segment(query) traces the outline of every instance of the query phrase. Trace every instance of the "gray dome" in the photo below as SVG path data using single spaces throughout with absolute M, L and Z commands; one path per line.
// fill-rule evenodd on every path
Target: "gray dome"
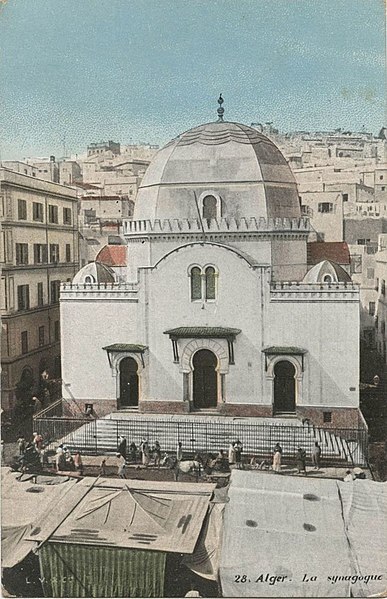
M 243 217 L 277 217 L 300 218 L 300 209 L 296 181 L 283 155 L 274 143 L 258 131 L 242 124 L 227 122 L 216 122 L 201 125 L 182 134 L 170 142 L 159 151 L 147 169 L 138 192 L 134 213 L 134 220 L 149 219 L 197 218 L 197 202 L 201 196 L 213 194 L 221 199 L 221 216 L 238 218 Z

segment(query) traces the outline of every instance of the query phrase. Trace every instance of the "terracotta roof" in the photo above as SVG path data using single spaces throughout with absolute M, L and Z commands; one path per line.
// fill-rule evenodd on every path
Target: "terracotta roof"
M 127 265 L 126 245 L 105 245 L 98 253 L 96 257 L 95 261 L 102 263 L 108 266 L 122 267 Z
M 171 338 L 175 337 L 176 338 L 225 338 L 231 337 L 235 338 L 235 336 L 242 332 L 240 329 L 224 327 L 207 327 L 203 326 L 201 327 L 181 327 L 165 331 L 164 330 L 164 334 L 168 334 Z
M 350 264 L 350 254 L 348 246 L 346 242 L 313 242 L 307 244 L 307 265 L 314 265 L 324 260 L 328 260 L 340 264 Z

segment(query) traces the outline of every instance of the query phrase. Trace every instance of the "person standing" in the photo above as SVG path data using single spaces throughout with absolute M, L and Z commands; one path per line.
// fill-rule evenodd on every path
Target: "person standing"
M 126 465 L 126 461 L 123 456 L 119 453 L 117 453 L 117 465 L 118 469 L 117 473 L 120 479 L 126 479 L 125 471 Z
M 37 452 L 40 453 L 41 450 L 43 445 L 43 437 L 39 434 L 36 432 L 34 432 L 33 435 L 33 443 Z
M 231 442 L 228 449 L 228 458 L 229 466 L 232 467 L 235 465 L 236 460 L 235 443 L 233 442 Z
M 127 453 L 127 443 L 126 438 L 121 435 L 118 438 L 118 452 L 126 461 Z
M 80 452 L 78 450 L 74 455 L 74 463 L 76 471 L 78 471 L 81 476 L 83 476 L 83 464 Z
M 146 440 L 141 443 L 142 460 L 142 465 L 146 468 L 148 467 L 150 459 L 150 451 L 149 444 L 147 440 Z
M 101 476 L 106 476 L 106 463 L 107 459 L 105 456 L 101 461 L 100 465 L 99 474 Z
M 183 452 L 182 443 L 183 442 L 179 441 L 177 446 L 176 453 L 176 458 L 178 462 L 182 461 L 183 457 Z
M 273 471 L 277 472 L 277 473 L 281 471 L 282 451 L 283 451 L 281 446 L 280 446 L 279 442 L 277 442 L 274 448 L 273 455 L 273 463 L 272 465 Z
M 137 447 L 134 441 L 132 441 L 129 447 L 130 456 L 130 460 L 135 463 L 137 462 Z
M 160 444 L 158 440 L 156 440 L 154 444 L 153 451 L 154 465 L 158 467 L 159 468 L 160 467 L 161 459 L 161 448 Z
M 297 451 L 297 455 L 296 458 L 298 473 L 302 472 L 306 473 L 306 454 L 305 450 L 300 447 L 299 447 Z
M 18 444 L 19 454 L 20 456 L 24 454 L 26 446 L 26 443 L 24 437 L 20 437 L 17 442 Z
M 242 456 L 243 446 L 240 440 L 238 439 L 235 444 L 235 456 L 236 466 L 239 470 L 243 468 L 242 460 Z
M 319 469 L 320 467 L 320 462 L 322 450 L 321 449 L 318 442 L 316 441 L 312 451 L 312 462 L 313 464 L 315 469 Z

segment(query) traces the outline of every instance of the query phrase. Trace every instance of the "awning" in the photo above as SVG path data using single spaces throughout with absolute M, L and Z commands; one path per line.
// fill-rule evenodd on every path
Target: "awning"
M 118 353 L 136 353 L 141 354 L 141 359 L 143 367 L 145 366 L 144 361 L 143 355 L 147 347 L 139 344 L 133 344 L 117 343 L 101 348 L 106 351 L 107 351 L 109 362 L 110 367 L 112 367 L 111 354 Z
M 302 355 L 306 354 L 308 350 L 301 348 L 293 346 L 273 346 L 262 349 L 262 352 L 268 355 Z
M 111 353 L 116 352 L 144 353 L 147 348 L 147 346 L 140 345 L 138 344 L 133 344 L 117 343 L 101 348 Z
M 271 346 L 266 348 L 261 351 L 265 354 L 265 371 L 267 371 L 268 365 L 267 360 L 268 356 L 279 355 L 283 356 L 290 355 L 301 356 L 302 362 L 302 371 L 304 371 L 304 355 L 309 351 L 300 347 L 292 346 Z
M 164 332 L 164 334 L 168 334 L 171 339 L 174 338 L 223 338 L 230 339 L 234 340 L 236 336 L 241 333 L 240 329 L 224 327 L 178 327 L 180 328 L 171 329 Z
M 177 339 L 188 338 L 224 339 L 227 339 L 229 356 L 229 364 L 235 364 L 233 343 L 237 334 L 241 333 L 240 329 L 225 327 L 181 327 L 164 331 L 164 334 L 168 334 L 172 342 L 173 354 L 173 359 L 174 363 L 179 363 L 179 355 L 177 343 Z

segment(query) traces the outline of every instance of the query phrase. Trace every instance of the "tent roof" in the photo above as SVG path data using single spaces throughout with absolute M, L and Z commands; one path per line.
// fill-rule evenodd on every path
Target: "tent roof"
M 137 481 L 87 478 L 80 481 L 76 488 L 57 504 L 56 515 L 44 515 L 30 537 L 41 542 L 48 539 L 53 542 L 63 542 L 79 544 L 155 550 L 191 554 L 194 550 L 215 486 L 211 484 L 197 484 L 161 483 L 150 481 Z
M 29 480 L 19 481 L 20 472 L 14 472 L 9 468 L 1 467 L 2 505 L 2 567 L 12 567 L 18 563 L 34 548 L 35 544 L 26 540 L 38 519 L 74 486 L 77 481 L 73 480 L 63 482 L 63 478 L 58 478 L 61 484 L 44 484 L 39 482 L 43 477 L 38 476 L 38 484 L 33 483 Z
M 226 504 L 220 570 L 220 578 L 224 595 L 228 597 L 314 597 L 335 597 L 364 596 L 383 591 L 386 586 L 385 580 L 364 582 L 345 580 L 330 581 L 328 576 L 348 576 L 374 574 L 384 574 L 387 560 L 387 537 L 385 517 L 387 506 L 387 484 L 358 480 L 351 483 L 319 478 L 309 479 L 302 477 L 279 476 L 256 472 L 232 471 L 229 494 L 230 502 Z M 272 584 L 265 580 L 266 574 L 286 577 L 283 581 Z M 247 575 L 247 583 L 241 584 L 236 582 L 235 575 L 241 573 Z M 318 577 L 314 581 L 302 582 L 305 574 Z

